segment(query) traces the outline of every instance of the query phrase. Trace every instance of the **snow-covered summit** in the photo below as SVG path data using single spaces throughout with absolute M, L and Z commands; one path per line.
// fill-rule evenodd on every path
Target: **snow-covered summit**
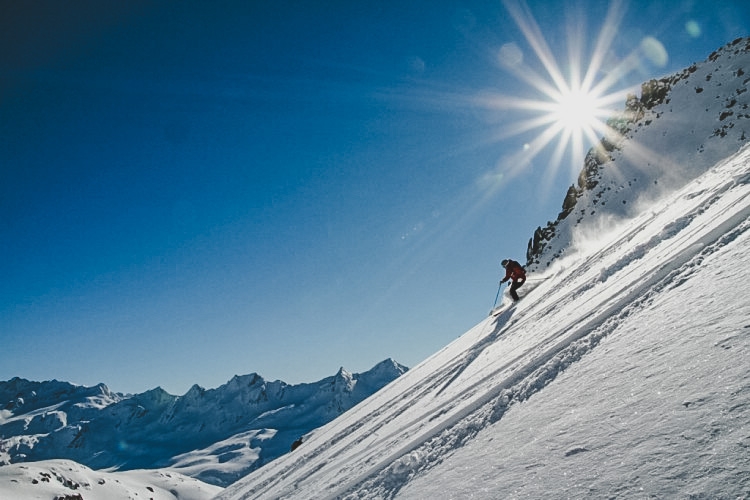
M 35 382 L 16 377 L 6 382 L 0 382 L 0 400 L 1 410 L 13 412 L 21 410 L 27 413 L 33 412 L 49 405 L 50 401 L 67 401 L 74 395 L 77 407 L 82 408 L 96 407 L 100 408 L 119 401 L 123 396 L 111 392 L 105 384 L 101 384 L 91 387 L 85 387 L 55 380 L 44 382 Z
M 288 451 L 293 441 L 339 415 L 405 372 L 406 368 L 391 360 L 385 360 L 366 373 L 352 374 L 342 368 L 336 375 L 314 383 L 290 385 L 280 381 L 269 382 L 256 373 L 235 377 L 217 389 L 205 389 L 195 384 L 182 396 L 171 395 L 159 387 L 140 394 L 128 395 L 112 393 L 103 383 L 92 388 L 57 381 L 33 382 L 18 378 L 0 384 L 0 464 L 66 458 L 97 469 L 103 468 L 125 470 L 140 468 L 170 467 L 215 484 L 227 484 L 243 474 Z M 231 441 L 231 453 L 217 443 L 225 443 Z

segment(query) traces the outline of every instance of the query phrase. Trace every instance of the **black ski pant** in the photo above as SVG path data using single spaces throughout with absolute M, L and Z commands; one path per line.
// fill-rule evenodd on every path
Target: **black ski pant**
M 521 287 L 525 282 L 525 278 L 522 278 L 518 280 L 513 280 L 512 284 L 511 284 L 509 292 L 514 301 L 518 301 L 519 297 L 517 293 L 517 289 Z

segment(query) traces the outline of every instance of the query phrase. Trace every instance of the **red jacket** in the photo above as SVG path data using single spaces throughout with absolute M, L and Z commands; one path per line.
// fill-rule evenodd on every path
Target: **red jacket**
M 514 281 L 526 281 L 526 276 L 525 271 L 521 265 L 517 262 L 511 259 L 506 266 L 506 274 L 502 281 L 504 282 L 510 279 Z

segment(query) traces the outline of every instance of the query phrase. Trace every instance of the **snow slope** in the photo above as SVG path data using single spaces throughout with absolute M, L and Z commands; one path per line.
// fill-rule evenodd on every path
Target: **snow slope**
M 747 296 L 750 261 L 750 146 L 616 232 L 606 245 L 578 255 L 514 306 L 486 320 L 339 419 L 318 430 L 298 450 L 266 466 L 226 489 L 219 499 L 294 498 L 538 498 L 554 493 L 554 497 L 626 497 L 641 496 L 743 498 L 750 489 L 750 304 Z
M 144 499 L 163 500 L 208 500 L 221 490 L 221 487 L 209 485 L 181 474 L 167 471 L 151 471 L 145 470 L 122 472 L 111 472 L 95 471 L 70 460 L 51 460 L 24 464 L 14 464 L 0 467 L 0 498 L 7 500 L 35 500 L 39 499 L 82 500 Z
M 564 237 L 556 237 L 541 256 L 551 264 L 531 276 L 522 301 L 505 307 L 347 413 L 312 433 L 302 446 L 228 487 L 216 499 L 327 498 L 747 498 L 750 487 L 750 302 L 747 295 L 750 270 L 750 149 L 745 138 L 745 111 L 726 133 L 697 138 L 712 155 L 709 161 L 687 136 L 726 126 L 727 94 L 747 95 L 726 82 L 711 89 L 725 93 L 701 101 L 707 114 L 696 116 L 693 108 L 672 109 L 668 127 L 653 121 L 625 137 L 610 161 L 602 167 L 598 191 L 579 197 L 574 209 L 596 213 L 595 207 L 632 204 L 634 210 L 588 214 L 588 225 L 567 217 Z M 750 59 L 734 44 L 702 65 L 701 78 L 725 68 L 724 78 L 733 83 Z M 624 175 L 616 186 L 603 184 L 637 168 L 639 186 L 655 185 L 670 176 L 659 189 L 632 189 Z M 664 113 L 670 94 L 647 112 Z

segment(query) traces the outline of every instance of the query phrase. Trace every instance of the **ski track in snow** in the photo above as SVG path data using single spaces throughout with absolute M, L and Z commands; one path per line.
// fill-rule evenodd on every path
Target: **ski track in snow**
M 319 497 L 333 499 L 393 498 L 418 473 L 423 473 L 443 461 L 449 452 L 463 446 L 483 428 L 501 419 L 511 406 L 532 396 L 591 350 L 633 312 L 647 306 L 658 292 L 684 284 L 709 256 L 750 229 L 750 147 L 745 147 L 740 153 L 719 164 L 680 191 L 625 226 L 617 238 L 592 254 L 585 255 L 527 294 L 523 301 L 483 322 L 353 410 L 356 417 L 345 420 L 351 425 L 333 425 L 316 431 L 295 456 L 270 464 L 256 473 L 260 480 L 247 489 L 241 482 L 227 489 L 219 498 L 286 498 L 316 492 Z M 585 450 L 570 450 L 571 456 Z
M 345 498 L 392 498 L 416 470 L 423 471 L 430 465 L 430 456 L 441 457 L 441 454 L 430 453 L 436 445 L 444 448 L 447 442 L 453 447 L 459 446 L 487 425 L 499 420 L 513 402 L 523 401 L 554 379 L 557 374 L 569 366 L 598 344 L 602 337 L 616 328 L 619 319 L 628 315 L 630 310 L 639 308 L 655 292 L 667 286 L 678 286 L 690 271 L 700 265 L 704 258 L 732 241 L 750 227 L 750 189 L 736 189 L 736 196 L 727 196 L 727 191 L 747 184 L 748 175 L 740 175 L 712 190 L 706 198 L 691 197 L 701 201 L 692 212 L 664 225 L 664 229 L 646 243 L 624 253 L 606 273 L 598 275 L 597 284 L 603 283 L 627 267 L 632 261 L 641 259 L 660 244 L 665 258 L 657 260 L 658 267 L 652 270 L 650 279 L 623 287 L 610 304 L 604 304 L 581 324 L 579 317 L 559 328 L 549 336 L 547 343 L 537 345 L 535 350 L 545 349 L 528 361 L 526 367 L 515 372 L 513 377 L 497 385 L 474 405 L 466 409 L 445 425 L 440 434 L 422 446 L 423 439 L 417 439 L 412 450 L 408 445 L 394 454 L 405 457 L 395 461 L 388 457 L 383 463 L 395 463 L 360 486 L 360 491 L 365 494 Z M 479 380 L 474 386 L 482 386 L 510 366 L 519 361 L 522 355 Z M 471 422 L 461 421 L 486 404 L 487 408 L 472 419 L 481 420 Z M 690 225 L 705 213 L 708 220 L 691 230 Z M 620 244 L 609 249 L 614 254 L 629 239 L 619 239 Z M 593 285 L 574 290 L 576 297 L 594 287 Z M 725 178 L 720 167 L 712 171 L 714 177 Z M 750 149 L 746 149 L 743 163 L 747 166 Z M 342 492 L 338 492 L 328 498 L 339 498 Z M 669 217 L 671 210 L 665 210 L 663 214 Z M 565 337 L 564 331 L 573 331 Z
M 443 461 L 425 474 L 417 473 L 398 493 L 398 498 L 645 498 L 745 498 L 750 487 L 747 423 L 750 415 L 747 356 L 750 351 L 747 320 L 750 311 L 747 301 L 734 299 L 737 290 L 744 290 L 749 275 L 747 253 L 750 231 L 738 231 L 715 246 L 704 266 L 680 268 L 696 275 L 665 293 L 652 288 L 645 300 L 621 317 L 613 333 L 571 369 L 561 373 L 548 388 L 506 414 L 498 425 L 486 427 L 464 447 L 446 455 Z

